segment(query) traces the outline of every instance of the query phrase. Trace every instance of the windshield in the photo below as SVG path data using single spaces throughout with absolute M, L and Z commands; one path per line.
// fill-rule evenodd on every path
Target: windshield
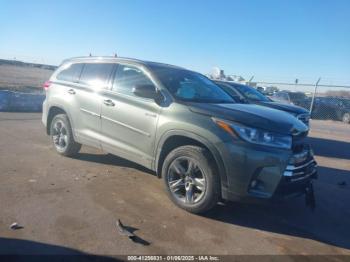
M 249 86 L 243 85 L 229 85 L 235 88 L 247 99 L 257 101 L 267 102 L 271 101 L 271 100 L 255 89 Z
M 162 83 L 177 100 L 186 101 L 202 103 L 234 103 L 234 100 L 219 87 L 210 80 L 201 74 L 190 71 L 183 69 L 178 69 L 156 66 L 152 66 L 152 67 L 154 73 Z

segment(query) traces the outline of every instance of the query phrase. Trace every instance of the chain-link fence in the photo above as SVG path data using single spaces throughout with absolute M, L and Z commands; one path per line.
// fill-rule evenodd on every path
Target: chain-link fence
M 310 111 L 312 119 L 316 119 L 340 121 L 350 124 L 350 86 L 344 85 L 329 85 L 321 84 L 320 78 L 315 84 L 308 84 L 292 83 L 256 82 L 249 82 L 246 84 L 253 86 L 261 92 L 268 96 L 273 100 L 284 103 L 300 106 Z

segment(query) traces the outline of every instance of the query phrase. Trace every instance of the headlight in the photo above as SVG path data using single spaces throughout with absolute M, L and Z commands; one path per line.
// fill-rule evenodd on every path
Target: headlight
M 264 145 L 279 148 L 287 149 L 291 149 L 292 141 L 292 136 L 283 135 L 255 128 L 249 127 L 235 123 L 224 120 L 213 118 L 213 121 L 221 128 L 233 136 L 237 136 L 246 141 L 250 143 Z

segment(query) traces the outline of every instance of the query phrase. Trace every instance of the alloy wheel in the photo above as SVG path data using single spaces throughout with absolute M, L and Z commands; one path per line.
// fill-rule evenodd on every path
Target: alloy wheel
M 174 160 L 170 165 L 168 171 L 168 185 L 172 194 L 176 199 L 181 201 L 187 204 L 193 204 L 197 203 L 204 197 L 206 189 L 206 179 L 203 172 L 198 163 L 194 159 L 187 157 L 179 157 Z
M 68 145 L 68 135 L 67 128 L 63 121 L 59 120 L 55 122 L 53 129 L 53 133 L 52 137 L 55 147 L 60 151 L 64 151 Z

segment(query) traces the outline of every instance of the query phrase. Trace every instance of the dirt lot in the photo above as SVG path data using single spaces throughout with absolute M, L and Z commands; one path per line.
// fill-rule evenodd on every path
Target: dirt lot
M 42 86 L 45 81 L 47 81 L 53 72 L 52 70 L 45 69 L 25 66 L 21 67 L 22 66 L 8 65 L 0 65 L 0 90 L 8 90 L 24 92 L 42 92 Z
M 150 172 L 130 162 L 94 149 L 83 147 L 82 152 L 75 158 L 64 158 L 55 153 L 44 131 L 39 114 L 0 113 L 0 172 L 1 176 L 0 189 L 0 253 L 35 254 L 75 254 L 84 253 L 109 255 L 124 254 L 346 254 L 350 255 L 350 127 L 341 123 L 313 121 L 310 141 L 313 145 L 319 164 L 319 178 L 315 183 L 317 206 L 314 212 L 305 207 L 303 197 L 282 204 L 252 205 L 233 203 L 219 206 L 206 216 L 191 215 L 176 207 L 170 202 L 163 191 L 162 181 L 158 179 Z M 147 246 L 133 243 L 125 237 L 118 234 L 115 223 L 118 218 L 128 225 L 139 229 L 134 233 L 151 243 Z M 16 221 L 25 227 L 19 230 L 10 230 L 9 225 Z M 346 181 L 347 185 L 342 187 L 337 184 L 341 181 Z

